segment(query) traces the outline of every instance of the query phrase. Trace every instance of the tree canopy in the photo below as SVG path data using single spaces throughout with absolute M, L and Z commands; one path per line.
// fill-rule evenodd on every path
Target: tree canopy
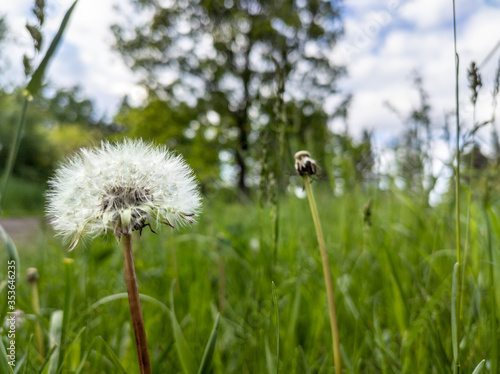
M 117 49 L 132 69 L 141 71 L 144 75 L 143 83 L 148 88 L 151 102 L 160 100 L 173 109 L 191 107 L 183 123 L 175 123 L 189 133 L 188 128 L 204 128 L 197 125 L 207 123 L 213 128 L 209 132 L 217 144 L 218 149 L 227 151 L 237 172 L 237 183 L 241 190 L 246 190 L 250 179 L 249 166 L 259 159 L 263 144 L 279 137 L 280 121 L 285 128 L 286 141 L 295 139 L 295 143 L 305 145 L 304 126 L 298 126 L 297 122 L 307 123 L 307 126 L 320 128 L 314 133 L 324 133 L 328 128 L 323 106 L 326 99 L 337 92 L 336 81 L 344 72 L 344 68 L 334 64 L 331 57 L 333 48 L 342 30 L 338 1 L 317 1 L 285 0 L 273 2 L 261 2 L 254 0 L 196 1 L 176 0 L 165 2 L 146 0 L 133 0 L 134 6 L 152 16 L 131 30 L 130 23 L 113 26 Z M 280 99 L 283 103 L 282 114 L 293 110 L 295 124 L 287 117 L 277 118 L 275 105 Z M 321 121 L 307 121 L 314 113 L 318 113 Z M 324 148 L 325 138 L 315 139 Z

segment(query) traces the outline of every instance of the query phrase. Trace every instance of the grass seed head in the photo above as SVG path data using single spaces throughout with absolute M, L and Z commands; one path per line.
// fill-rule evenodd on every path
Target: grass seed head
M 157 227 L 163 224 L 173 227 L 194 222 L 192 217 L 200 211 L 201 199 L 193 173 L 181 156 L 175 156 L 163 147 L 156 147 L 141 140 L 126 140 L 120 143 L 103 142 L 100 147 L 82 150 L 57 170 L 55 175 L 49 182 L 50 188 L 48 194 L 47 214 L 54 229 L 70 243 L 69 250 L 73 249 L 82 237 L 94 237 L 111 230 L 117 239 L 136 230 L 142 232 L 143 227 L 149 227 L 153 232 L 152 223 Z
M 474 61 L 472 61 L 470 67 L 467 72 L 468 74 L 469 87 L 471 90 L 471 102 L 475 105 L 477 101 L 479 90 L 482 86 L 482 79 L 478 67 Z

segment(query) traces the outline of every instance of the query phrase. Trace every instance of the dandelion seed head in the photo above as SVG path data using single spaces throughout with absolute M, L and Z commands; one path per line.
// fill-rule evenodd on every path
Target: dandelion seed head
M 294 157 L 295 159 L 295 168 L 298 174 L 302 176 L 306 175 L 309 176 L 313 175 L 317 173 L 317 166 L 316 161 L 311 158 L 309 152 L 303 150 L 296 153 Z
M 126 140 L 120 143 L 103 142 L 100 147 L 83 149 L 59 168 L 49 183 L 50 188 L 47 194 L 47 214 L 54 229 L 66 240 L 71 241 L 70 250 L 76 246 L 81 238 L 88 237 L 92 238 L 111 230 L 119 241 L 121 234 L 128 234 L 135 230 L 141 231 L 146 226 L 158 228 L 162 223 L 174 227 L 194 222 L 193 216 L 199 212 L 201 205 L 201 197 L 192 171 L 181 156 L 172 154 L 164 147 L 156 147 L 141 140 Z

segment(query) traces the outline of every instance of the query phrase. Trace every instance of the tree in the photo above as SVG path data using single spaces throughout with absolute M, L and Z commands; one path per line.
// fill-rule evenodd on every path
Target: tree
M 78 88 L 72 88 L 67 90 L 63 89 L 56 90 L 52 96 L 40 95 L 34 98 L 31 109 L 27 113 L 26 125 L 17 159 L 13 170 L 14 174 L 25 179 L 44 181 L 48 178 L 57 162 L 80 147 L 93 144 L 103 138 L 106 127 L 102 121 L 96 119 L 93 104 L 87 99 L 81 97 Z M 0 89 L 0 142 L 0 171 L 4 168 L 14 135 L 12 130 L 19 120 L 21 108 L 19 104 L 23 96 L 22 90 L 18 89 L 11 93 Z
M 130 107 L 125 100 L 115 120 L 122 126 L 122 130 L 113 135 L 114 139 L 126 135 L 133 138 L 140 138 L 158 143 L 179 151 L 186 159 L 195 172 L 202 185 L 202 189 L 213 182 L 214 175 L 218 175 L 219 157 L 218 153 L 221 149 L 217 140 L 217 126 L 206 119 L 201 123 L 192 119 L 192 108 L 185 104 L 181 104 L 174 110 L 166 103 L 160 100 L 152 100 L 143 107 Z M 181 125 L 188 124 L 188 126 Z
M 398 116 L 405 126 L 405 129 L 399 142 L 396 148 L 396 158 L 399 175 L 404 182 L 406 189 L 418 195 L 425 196 L 427 200 L 430 193 L 434 188 L 437 180 L 433 173 L 433 156 L 431 152 L 433 137 L 433 124 L 431 120 L 431 114 L 432 108 L 429 102 L 428 94 L 424 87 L 422 78 L 417 72 L 414 77 L 414 86 L 418 93 L 419 99 L 419 103 L 417 107 L 412 109 L 408 115 L 403 115 L 389 103 L 386 103 L 389 109 L 393 111 Z
M 344 68 L 333 65 L 330 56 L 334 45 L 342 30 L 338 1 L 325 1 L 285 0 L 270 2 L 254 0 L 202 0 L 198 2 L 183 0 L 173 0 L 163 5 L 154 0 L 132 0 L 138 10 L 146 10 L 153 15 L 147 22 L 131 30 L 126 26 L 113 25 L 117 49 L 131 68 L 145 73 L 144 83 L 154 100 L 160 99 L 174 108 L 186 103 L 193 108 L 192 120 L 198 120 L 214 113 L 218 116 L 220 124 L 219 131 L 225 141 L 224 147 L 231 151 L 238 171 L 238 187 L 247 192 L 248 161 L 258 153 L 252 151 L 263 130 L 272 126 L 275 118 L 272 106 L 277 99 L 277 76 L 284 81 L 283 99 L 287 106 L 295 107 L 298 113 L 323 112 L 323 104 L 328 96 L 336 93 L 336 79 L 344 73 Z M 320 125 L 326 129 L 326 122 Z
M 7 27 L 6 22 L 4 16 L 0 17 L 0 43 L 4 40 L 7 34 Z

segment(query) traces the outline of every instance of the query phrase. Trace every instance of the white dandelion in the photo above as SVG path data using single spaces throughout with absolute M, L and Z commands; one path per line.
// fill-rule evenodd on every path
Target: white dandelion
M 195 214 L 199 212 L 201 204 L 201 197 L 192 171 L 181 156 L 172 154 L 164 147 L 156 147 L 141 140 L 126 140 L 120 143 L 103 142 L 100 147 L 83 149 L 59 168 L 53 178 L 49 182 L 47 213 L 51 223 L 60 236 L 71 243 L 68 250 L 73 250 L 81 238 L 86 237 L 92 238 L 109 231 L 113 232 L 119 242 L 121 235 L 128 234 L 135 230 L 141 231 L 146 225 L 154 232 L 152 225 L 157 229 L 162 223 L 174 227 L 193 222 Z

